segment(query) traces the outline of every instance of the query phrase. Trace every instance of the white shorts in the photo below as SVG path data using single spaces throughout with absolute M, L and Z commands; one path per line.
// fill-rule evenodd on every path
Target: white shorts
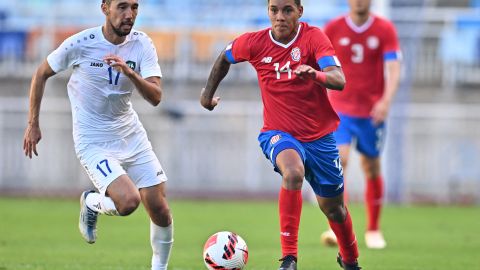
M 79 144 L 76 148 L 77 156 L 82 164 L 94 185 L 102 194 L 105 194 L 108 186 L 121 175 L 127 174 L 138 189 L 156 185 L 161 183 L 167 181 L 167 177 L 153 150 L 145 132 L 139 132 L 129 135 L 123 139 L 97 143 Z

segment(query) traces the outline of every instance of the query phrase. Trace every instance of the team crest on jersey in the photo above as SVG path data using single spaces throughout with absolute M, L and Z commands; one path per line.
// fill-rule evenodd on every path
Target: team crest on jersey
M 281 137 L 281 135 L 277 135 L 273 136 L 270 140 L 270 144 L 272 145 L 279 141 Z
M 339 44 L 342 46 L 348 46 L 350 43 L 350 39 L 347 37 L 343 37 L 339 40 Z
M 376 49 L 379 47 L 379 41 L 378 37 L 374 36 L 369 36 L 367 40 L 367 44 L 368 48 L 373 49 L 371 50 Z
M 133 70 L 135 70 L 136 66 L 136 62 L 131 61 L 127 61 L 126 64 Z
M 301 53 L 300 48 L 296 47 L 292 49 L 291 54 L 293 60 L 297 62 L 301 59 Z

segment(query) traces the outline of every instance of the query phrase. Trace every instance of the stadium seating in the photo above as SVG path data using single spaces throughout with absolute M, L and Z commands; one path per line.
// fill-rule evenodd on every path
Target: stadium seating
M 176 31 L 166 31 L 158 30 L 160 31 L 150 30 L 145 30 L 146 34 L 151 38 L 156 48 L 157 52 L 160 62 L 165 63 L 167 62 L 170 63 L 174 61 L 178 54 L 179 45 L 180 33 Z

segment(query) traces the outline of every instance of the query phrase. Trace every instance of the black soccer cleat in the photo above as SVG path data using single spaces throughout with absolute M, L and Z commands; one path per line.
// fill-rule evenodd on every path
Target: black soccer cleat
M 337 256 L 337 261 L 340 266 L 345 270 L 361 270 L 361 267 L 358 266 L 358 262 L 356 262 L 353 264 L 346 264 L 343 260 L 339 252 Z
M 282 261 L 280 268 L 277 270 L 297 270 L 297 259 L 295 256 L 291 255 L 288 255 L 279 260 Z

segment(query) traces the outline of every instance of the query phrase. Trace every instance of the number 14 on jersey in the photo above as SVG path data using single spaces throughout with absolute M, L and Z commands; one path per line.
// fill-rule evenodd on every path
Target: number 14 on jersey
M 288 61 L 284 66 L 280 67 L 280 63 L 274 63 L 273 65 L 275 68 L 277 81 L 278 80 L 281 78 L 281 73 L 287 73 L 288 75 L 288 79 L 291 79 L 292 77 L 292 71 L 290 67 L 290 61 Z

